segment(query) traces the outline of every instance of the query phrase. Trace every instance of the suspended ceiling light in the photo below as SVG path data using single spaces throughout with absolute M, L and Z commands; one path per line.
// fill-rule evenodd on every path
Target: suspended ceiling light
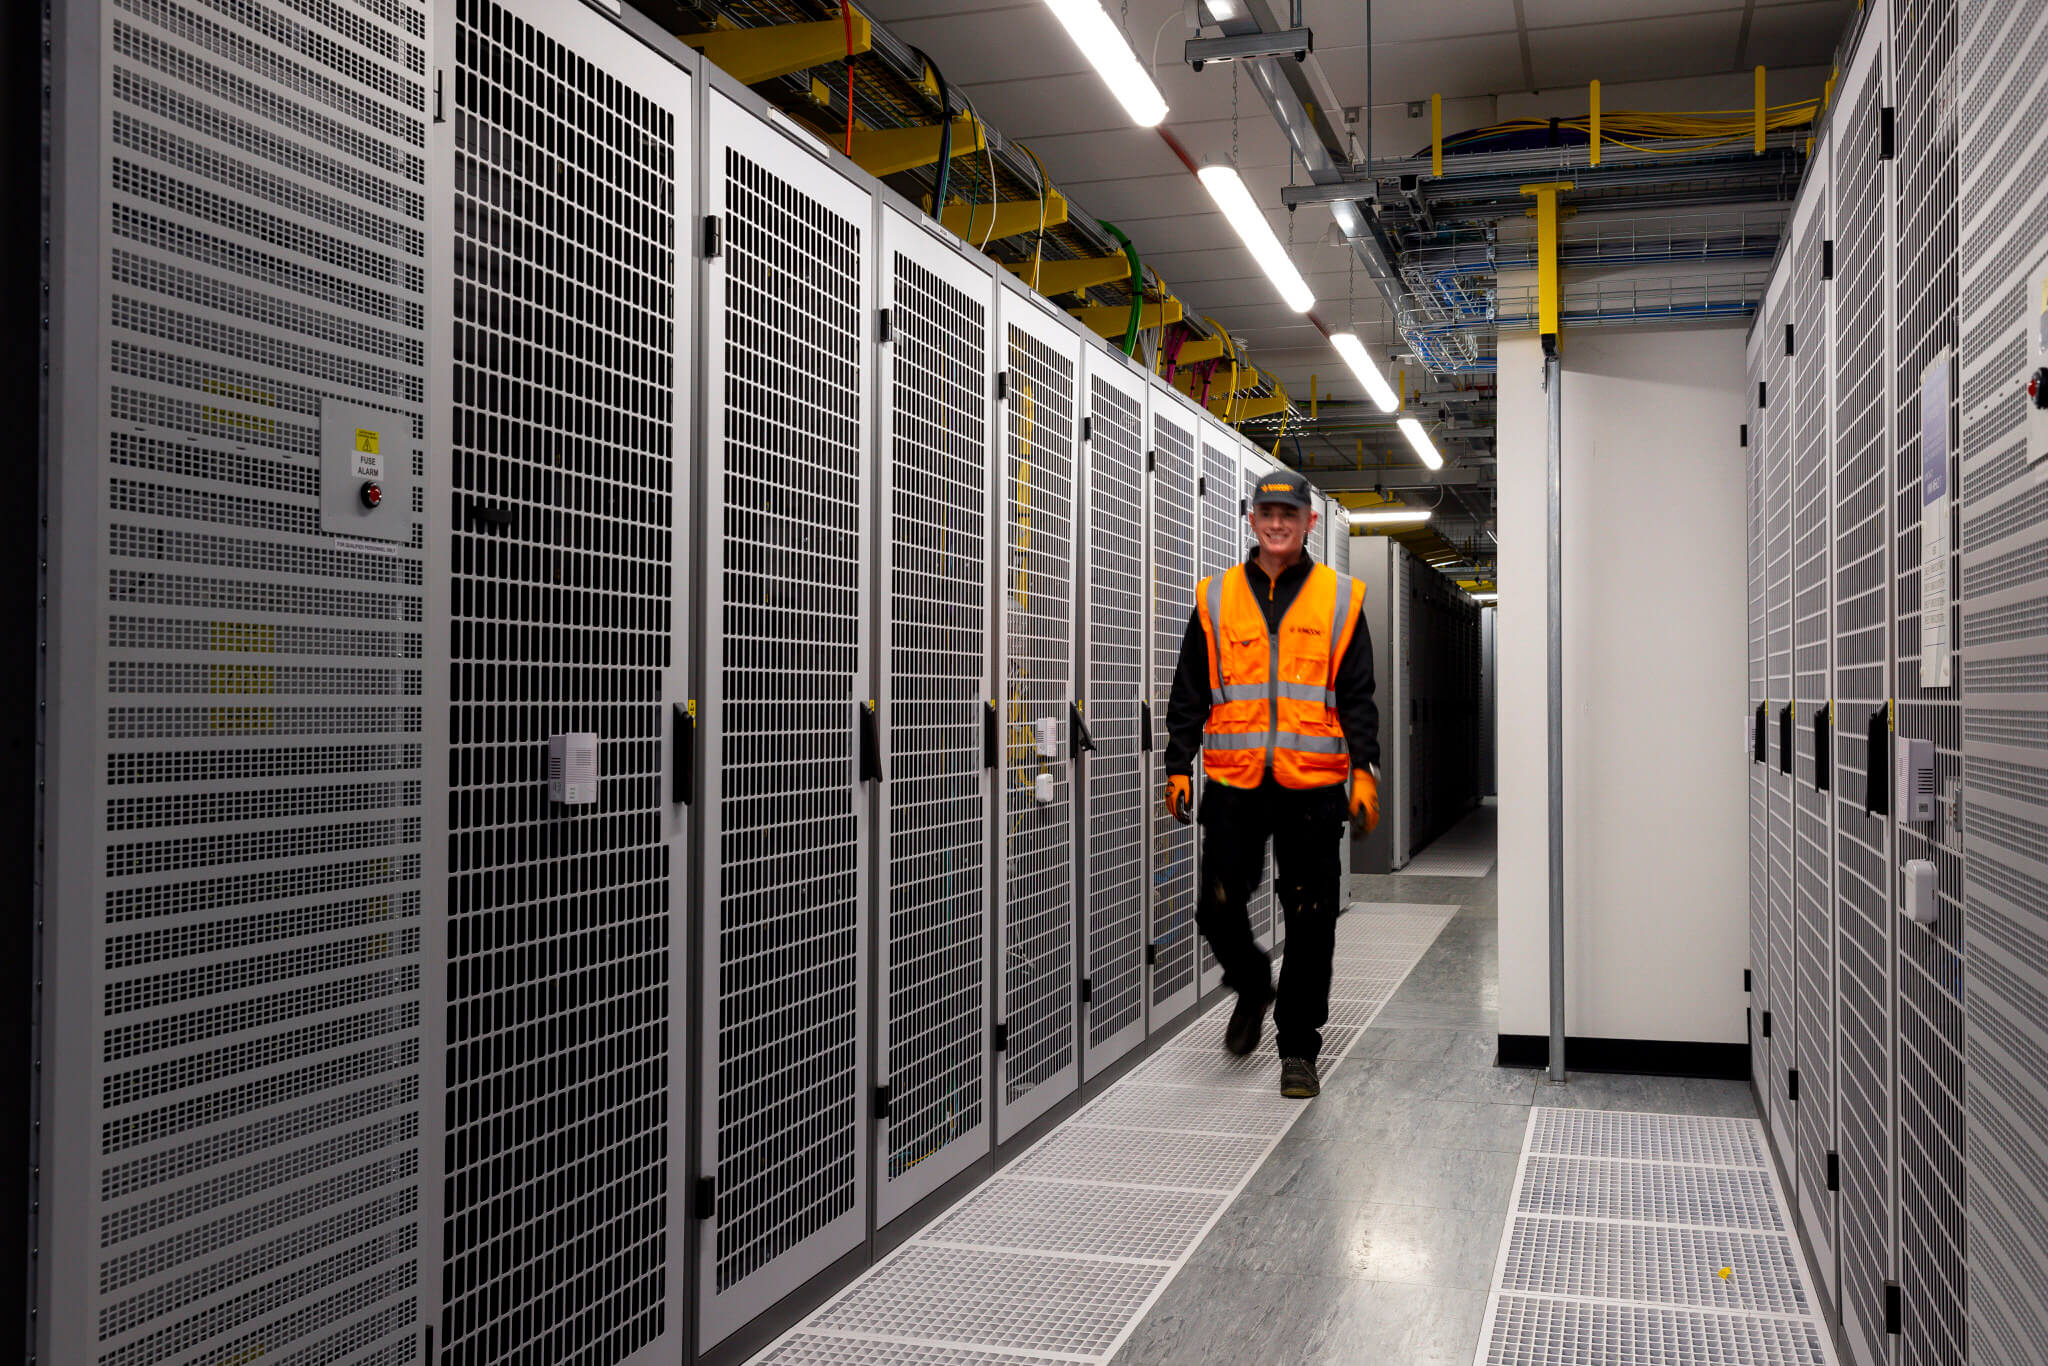
M 1315 297 L 1251 196 L 1236 168 L 1226 164 L 1214 164 L 1202 167 L 1198 174 L 1222 213 L 1291 309 L 1304 313 L 1314 306 Z
M 1442 469 L 1443 460 L 1421 423 L 1413 418 L 1401 418 L 1397 425 L 1423 463 L 1432 470 Z
M 1205 0 L 1206 7 L 1212 19 L 1218 22 L 1225 22 L 1238 16 L 1238 8 L 1235 0 Z
M 1122 33 L 1096 0 L 1045 0 L 1070 37 L 1139 127 L 1156 127 L 1164 118 L 1168 109 L 1162 95 Z
M 1399 407 L 1399 399 L 1387 382 L 1358 337 L 1352 332 L 1332 334 L 1330 341 L 1340 356 L 1364 386 L 1375 405 L 1382 412 L 1393 412 Z
M 1384 507 L 1349 510 L 1348 517 L 1352 526 L 1392 525 L 1419 525 L 1430 520 L 1432 510 L 1428 508 Z

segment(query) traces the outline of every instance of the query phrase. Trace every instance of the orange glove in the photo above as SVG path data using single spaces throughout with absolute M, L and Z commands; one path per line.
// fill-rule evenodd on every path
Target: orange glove
M 1370 835 L 1381 819 L 1377 780 L 1368 770 L 1358 770 L 1353 772 L 1349 800 L 1349 813 L 1354 832 L 1361 835 Z
M 1174 775 L 1169 778 L 1165 793 L 1165 800 L 1168 811 L 1178 823 L 1187 824 L 1191 821 L 1192 801 L 1192 791 L 1191 778 L 1183 775 Z

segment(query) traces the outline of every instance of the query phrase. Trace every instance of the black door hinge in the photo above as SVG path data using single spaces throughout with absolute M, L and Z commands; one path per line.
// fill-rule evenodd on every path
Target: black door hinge
M 1141 727 L 1140 746 L 1141 752 L 1151 752 L 1154 747 L 1152 712 L 1149 701 L 1141 701 Z
M 1754 717 L 1753 761 L 1760 764 L 1768 763 L 1768 702 L 1760 702 L 1757 706 Z
M 1835 245 L 1832 239 L 1824 239 L 1822 245 L 1822 279 L 1831 282 L 1835 274 L 1834 251 Z
M 1006 401 L 1008 393 L 1008 370 L 997 371 L 995 378 L 995 397 L 997 401 Z
M 1757 408 L 1762 409 L 1767 407 L 1767 385 L 1765 381 L 1759 380 L 1757 388 Z
M 993 700 L 988 700 L 984 713 L 983 743 L 984 751 L 984 768 L 992 770 L 997 767 L 999 758 L 999 733 L 997 703 Z
M 1079 998 L 1082 1003 L 1089 1003 L 1092 999 L 1092 979 L 1084 977 L 1079 981 Z
M 1888 1281 L 1884 1283 L 1885 1323 L 1885 1330 L 1888 1335 L 1900 1335 L 1903 1330 L 1903 1314 L 1902 1289 L 1898 1282 Z
M 1794 1068 L 1787 1071 L 1787 1099 L 1792 1102 L 1799 1102 L 1799 1070 Z
M 1880 137 L 1879 156 L 1881 160 L 1889 161 L 1895 159 L 1896 150 L 1895 141 L 1895 109 L 1889 105 L 1880 109 Z
M 1840 1162 L 1839 1153 L 1831 1151 L 1826 1154 L 1826 1166 L 1825 1187 L 1828 1192 L 1837 1192 L 1840 1188 Z
M 1003 1023 L 993 1025 L 993 1047 L 996 1052 L 1003 1052 L 1007 1050 L 1008 1036 L 1007 1024 Z
M 699 1177 L 695 1184 L 694 1215 L 698 1220 L 711 1220 L 715 1214 L 715 1183 L 712 1177 Z
M 1749 444 L 1749 425 L 1745 423 L 1740 426 L 1740 436 L 1739 443 L 1742 448 L 1747 448 Z
M 1145 963 L 1149 966 L 1156 966 L 1158 957 L 1158 943 L 1149 941 L 1146 946 Z
M 891 313 L 888 308 L 878 309 L 877 322 L 877 342 L 886 344 L 892 340 L 892 326 Z
M 1206 495 L 1206 475 L 1198 475 L 1197 482 L 1197 494 L 1198 498 Z
M 678 704 L 673 707 L 672 778 L 671 802 L 689 806 L 694 800 L 695 740 L 696 735 L 695 706 L 692 702 L 688 707 Z
M 1745 993 L 1749 993 L 1753 991 L 1753 979 L 1752 970 L 1745 968 L 1743 974 L 1743 989 Z
M 438 124 L 446 122 L 444 106 L 444 70 L 437 68 L 435 74 L 434 105 L 433 123 Z
M 1152 472 L 1156 470 L 1156 449 L 1154 450 L 1148 450 L 1146 454 L 1146 467 L 1147 472 Z
M 891 1118 L 891 1087 L 885 1084 L 875 1087 L 875 1098 L 874 1115 L 875 1119 L 885 1121 Z
M 1768 1040 L 1772 1035 L 1772 1023 L 1773 1017 L 1771 1011 L 1765 1010 L 1761 1017 L 1761 1036 Z
M 721 255 L 721 223 L 718 215 L 709 215 L 704 219 L 703 236 L 703 255 L 705 259 L 712 259 Z
M 1788 701 L 1779 711 L 1779 773 L 1790 775 L 1793 771 L 1794 705 Z
M 1787 322 L 1784 326 L 1784 347 L 1785 355 L 1789 357 L 1795 355 L 1795 325 Z
M 1886 707 L 1878 707 L 1869 714 L 1866 745 L 1865 815 L 1888 815 L 1891 760 L 1889 740 L 1889 714 Z
M 1083 415 L 1081 422 L 1080 439 L 1084 442 L 1090 441 L 1092 437 L 1092 415 Z

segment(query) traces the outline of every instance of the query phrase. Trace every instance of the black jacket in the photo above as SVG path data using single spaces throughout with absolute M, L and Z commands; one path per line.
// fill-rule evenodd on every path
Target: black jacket
M 1167 711 L 1166 769 L 1169 775 L 1192 775 L 1211 708 L 1207 644 L 1198 609 L 1191 612 L 1182 643 Z M 1362 616 L 1336 672 L 1337 709 L 1354 769 L 1375 768 L 1379 757 L 1378 727 L 1372 645 L 1366 623 Z M 1314 561 L 1306 554 L 1270 585 L 1254 554 L 1247 559 L 1246 570 L 1251 587 L 1262 608 L 1269 633 L 1276 633 L 1287 608 L 1291 606 Z M 1265 782 L 1274 782 L 1269 771 Z

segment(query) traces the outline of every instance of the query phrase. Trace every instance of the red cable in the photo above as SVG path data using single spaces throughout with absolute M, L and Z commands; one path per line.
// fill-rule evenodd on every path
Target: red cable
M 848 108 L 847 112 L 845 138 L 845 156 L 851 157 L 853 149 L 854 117 L 853 107 L 854 93 L 854 55 L 850 5 L 842 5 L 842 12 L 845 25 L 847 53 L 846 62 Z

